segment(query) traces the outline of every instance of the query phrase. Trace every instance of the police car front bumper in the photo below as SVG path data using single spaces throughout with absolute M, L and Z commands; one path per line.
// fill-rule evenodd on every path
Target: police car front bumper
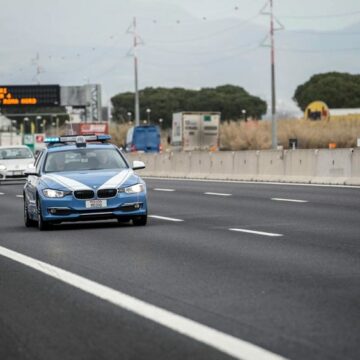
M 141 194 L 131 195 L 118 194 L 117 197 L 110 199 L 105 199 L 107 205 L 105 206 L 94 208 L 89 208 L 88 200 L 82 200 L 74 199 L 71 195 L 58 199 L 51 199 L 42 197 L 41 202 L 41 208 L 43 220 L 53 222 L 66 222 L 108 219 L 118 219 L 122 218 L 126 219 L 147 214 L 147 201 L 145 193 Z

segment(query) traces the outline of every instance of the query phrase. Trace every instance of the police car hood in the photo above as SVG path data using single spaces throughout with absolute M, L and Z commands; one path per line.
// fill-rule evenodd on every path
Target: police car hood
M 77 191 L 75 190 L 96 189 L 107 189 L 131 186 L 139 182 L 139 177 L 130 169 L 125 169 L 123 170 L 95 170 L 76 172 L 63 172 L 49 173 L 44 175 L 42 179 L 47 187 L 55 189 Z

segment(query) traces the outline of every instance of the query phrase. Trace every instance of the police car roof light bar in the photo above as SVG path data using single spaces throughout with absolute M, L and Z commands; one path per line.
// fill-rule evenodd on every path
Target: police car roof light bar
M 59 144 L 73 143 L 77 144 L 77 146 L 81 143 L 83 147 L 85 143 L 85 147 L 87 142 L 100 142 L 104 143 L 111 139 L 110 135 L 103 134 L 101 135 L 89 134 L 87 135 L 66 135 L 58 137 L 49 137 L 45 138 L 44 143 L 48 144 L 48 146 Z

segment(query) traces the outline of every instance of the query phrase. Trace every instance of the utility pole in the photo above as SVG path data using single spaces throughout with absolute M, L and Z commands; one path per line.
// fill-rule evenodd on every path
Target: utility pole
M 277 141 L 277 130 L 276 107 L 276 99 L 275 64 L 275 31 L 284 29 L 284 26 L 280 22 L 274 15 L 273 8 L 273 0 L 269 0 L 260 12 L 260 14 L 269 16 L 270 20 L 270 32 L 261 43 L 261 46 L 270 47 L 271 72 L 271 110 L 272 132 L 272 148 L 277 149 L 278 142 Z M 275 21 L 278 26 L 276 29 L 274 25 Z M 267 41 L 270 37 L 270 44 L 267 43 Z M 269 11 L 265 10 L 269 7 Z
M 36 69 L 36 73 L 33 79 L 39 86 L 40 84 L 40 80 L 39 78 L 40 74 L 44 72 L 44 70 L 40 64 L 40 57 L 39 52 L 37 52 L 36 56 L 33 60 L 32 58 L 32 64 L 35 65 Z
M 272 132 L 272 148 L 277 150 L 277 133 L 276 112 L 276 102 L 275 71 L 275 55 L 274 32 L 274 23 L 273 4 L 273 0 L 270 0 L 270 31 L 271 53 L 271 110 Z
M 135 91 L 135 112 L 134 110 L 135 116 L 135 126 L 139 126 L 140 124 L 140 105 L 139 101 L 138 82 L 138 61 L 137 54 L 138 38 L 136 30 L 136 17 L 134 17 L 133 22 L 133 49 L 134 67 L 134 71 Z

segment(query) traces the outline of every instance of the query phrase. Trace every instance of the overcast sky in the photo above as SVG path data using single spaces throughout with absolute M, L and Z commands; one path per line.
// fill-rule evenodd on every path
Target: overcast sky
M 20 0 L 6 1 L 2 0 L 0 16 L 1 36 L 0 82 L 4 84 L 30 84 L 36 82 L 36 54 L 39 53 L 40 74 L 38 78 L 43 83 L 57 83 L 61 85 L 80 85 L 87 82 L 99 83 L 103 86 L 104 102 L 118 92 L 133 90 L 133 69 L 130 49 L 132 44 L 131 34 L 125 34 L 133 17 L 137 17 L 139 34 L 145 42 L 139 49 L 139 60 L 140 88 L 147 86 L 178 86 L 197 88 L 231 83 L 242 86 L 254 94 L 268 100 L 270 95 L 268 60 L 268 49 L 260 46 L 268 31 L 268 17 L 258 13 L 268 1 L 264 0 L 109 0 L 96 1 L 84 0 Z M 277 55 L 278 101 L 286 107 L 291 107 L 291 98 L 296 87 L 314 73 L 334 70 L 360 73 L 359 61 L 360 49 L 360 0 L 274 0 L 274 8 L 277 18 L 286 29 L 276 34 Z

